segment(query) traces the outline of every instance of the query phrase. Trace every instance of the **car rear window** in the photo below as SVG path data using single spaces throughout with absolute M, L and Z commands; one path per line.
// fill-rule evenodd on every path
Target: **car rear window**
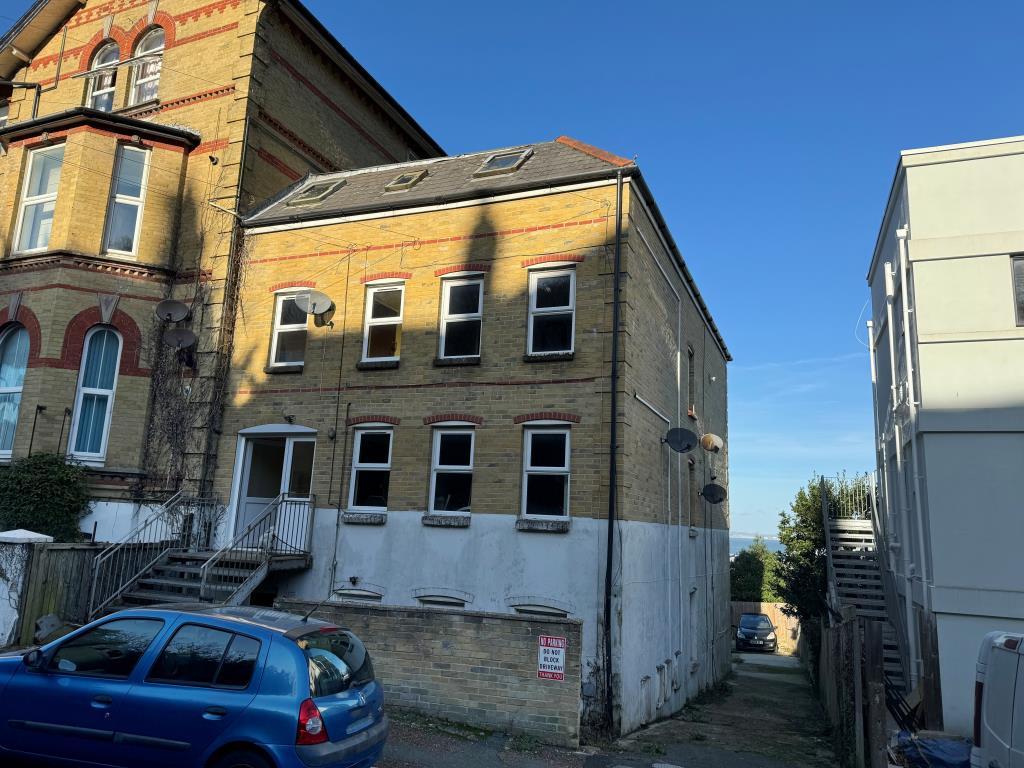
M 740 620 L 740 626 L 746 629 L 768 629 L 772 627 L 771 621 L 766 616 L 750 615 L 743 615 Z
M 333 695 L 344 691 L 354 686 L 362 686 L 374 680 L 374 672 L 370 656 L 362 642 L 353 634 L 345 630 L 328 630 L 304 635 L 296 639 L 297 644 L 303 649 L 308 661 L 311 694 L 314 698 Z

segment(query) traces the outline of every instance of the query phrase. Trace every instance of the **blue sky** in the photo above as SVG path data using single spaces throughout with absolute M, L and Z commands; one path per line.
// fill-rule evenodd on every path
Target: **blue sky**
M 977 6 L 940 1 L 785 2 L 537 2 L 364 3 L 308 0 L 308 6 L 450 153 L 549 139 L 564 133 L 638 160 L 735 358 L 729 373 L 730 407 L 731 509 L 734 531 L 774 533 L 778 513 L 812 473 L 870 469 L 872 430 L 868 360 L 863 340 L 864 278 L 899 149 L 1024 133 L 1024 109 L 1019 76 L 1024 3 L 993 0 Z M 15 0 L 2 13 L 13 16 L 29 3 Z

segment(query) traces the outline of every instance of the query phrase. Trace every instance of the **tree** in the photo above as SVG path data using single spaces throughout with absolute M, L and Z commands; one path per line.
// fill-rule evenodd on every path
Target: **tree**
M 80 521 L 88 512 L 90 503 L 84 471 L 81 465 L 69 461 L 63 456 L 56 454 L 38 453 L 15 461 L 4 471 L 0 471 L 0 530 L 25 529 L 51 536 L 58 542 L 73 542 L 81 539 Z
M 732 601 L 757 602 L 781 602 L 777 587 L 778 556 L 768 548 L 763 537 L 757 536 L 750 545 L 739 553 L 730 565 L 731 597 Z
M 820 617 L 826 613 L 827 566 L 824 529 L 822 520 L 820 479 L 812 479 L 805 488 L 799 490 L 790 506 L 790 512 L 780 512 L 779 537 L 784 548 L 778 557 L 778 591 L 787 606 L 784 610 L 790 615 L 797 617 L 805 628 L 817 627 Z

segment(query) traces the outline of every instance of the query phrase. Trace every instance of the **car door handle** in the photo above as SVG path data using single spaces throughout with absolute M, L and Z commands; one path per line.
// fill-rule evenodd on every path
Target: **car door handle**
M 112 696 L 104 695 L 96 695 L 92 701 L 92 706 L 95 708 L 108 708 L 113 702 Z
M 205 719 L 212 720 L 224 718 L 228 713 L 224 707 L 213 706 L 206 709 L 203 716 Z

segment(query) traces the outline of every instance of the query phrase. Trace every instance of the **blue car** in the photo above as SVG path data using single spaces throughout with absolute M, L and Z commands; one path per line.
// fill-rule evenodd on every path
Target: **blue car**
M 370 768 L 381 755 L 389 728 L 380 685 L 375 681 L 371 659 L 360 639 L 349 631 L 318 620 L 258 607 L 201 606 L 126 610 L 98 620 L 57 641 L 25 654 L 0 657 L 0 765 L 13 764 L 16 757 L 40 759 L 48 765 L 115 766 L 122 768 L 304 768 L 311 766 Z

